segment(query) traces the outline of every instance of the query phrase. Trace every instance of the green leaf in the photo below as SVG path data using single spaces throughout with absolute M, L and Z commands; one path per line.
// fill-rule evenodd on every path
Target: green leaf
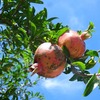
M 42 24 L 44 20 L 45 21 L 47 17 L 47 9 L 45 7 L 44 9 L 40 11 L 40 12 L 36 14 L 35 18 L 35 22 L 37 20 L 42 21 Z
M 92 22 L 90 22 L 88 28 L 88 30 L 92 30 L 94 27 L 94 23 Z
M 51 37 L 55 39 L 55 42 L 57 42 L 59 37 L 61 36 L 64 32 L 67 32 L 69 29 L 68 27 L 65 27 L 59 30 L 57 32 L 55 32 L 55 34 L 52 34 L 53 37 Z M 54 32 L 53 33 L 54 33 Z
M 2 69 L 0 67 L 0 79 L 2 77 L 3 73 L 2 74 Z
M 43 1 L 41 0 L 28 0 L 31 2 L 39 4 L 43 4 Z
M 79 61 L 75 61 L 77 62 L 73 62 L 72 65 L 75 66 L 79 67 L 82 71 L 84 71 L 86 67 L 84 63 Z
M 95 66 L 96 65 L 96 61 L 95 60 L 91 58 L 92 59 L 88 59 L 90 60 L 86 63 L 86 69 L 89 69 Z
M 27 33 L 27 31 L 23 28 L 20 27 L 17 29 L 21 32 L 18 33 L 24 41 L 25 40 L 28 38 Z
M 48 9 L 44 8 L 44 19 L 47 19 L 47 10 Z
M 64 45 L 63 47 L 63 51 L 67 58 L 68 56 L 69 58 L 70 54 L 68 50 Z M 67 61 L 69 60 L 68 58 Z M 70 63 L 70 62 L 69 61 L 69 63 Z
M 29 98 L 28 94 L 25 94 L 25 100 L 29 100 L 29 99 L 28 96 Z
M 32 19 L 34 14 L 34 10 L 36 9 L 29 7 L 26 13 L 27 13 L 27 17 L 28 19 Z
M 24 28 L 19 27 L 18 30 L 25 34 L 26 34 L 26 30 L 22 29 Z
M 56 30 L 59 30 L 62 25 L 62 23 L 57 23 L 56 26 Z
M 62 73 L 69 74 L 71 72 L 71 68 L 67 65 L 65 68 L 65 71 Z
M 78 77 L 78 76 L 74 74 L 69 80 L 70 81 L 75 81 Z
M 92 37 L 92 32 L 94 32 L 94 23 L 92 22 L 90 22 L 87 30 L 86 30 Z
M 94 56 L 99 57 L 99 55 L 97 51 L 91 50 L 87 50 L 85 54 L 87 56 Z
M 13 2 L 15 0 L 8 0 L 8 2 Z
M 10 68 L 14 65 L 12 63 L 8 63 L 4 65 L 2 70 L 8 72 L 6 71 L 10 70 Z
M 51 22 L 53 20 L 59 18 L 57 17 L 51 17 L 53 18 L 49 18 L 47 21 Z
M 94 74 L 90 79 L 87 84 L 85 90 L 83 94 L 83 96 L 88 96 L 92 91 L 92 90 L 98 86 L 98 81 L 96 75 Z
M 100 73 L 100 69 L 99 67 L 98 73 Z
M 69 27 L 65 27 L 63 28 L 59 30 L 58 29 L 57 35 L 60 36 L 65 32 L 69 31 Z
M 31 27 L 31 31 L 34 33 L 36 30 L 36 25 L 31 21 L 29 21 L 29 23 Z
M 21 67 L 22 65 L 22 64 L 18 59 L 14 58 L 10 58 L 8 59 L 18 63 Z

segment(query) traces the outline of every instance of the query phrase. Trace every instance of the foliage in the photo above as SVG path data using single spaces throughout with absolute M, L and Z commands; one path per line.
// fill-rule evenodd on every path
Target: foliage
M 18 100 L 19 98 L 23 100 L 29 100 L 34 97 L 36 97 L 42 100 L 45 98 L 38 92 L 35 93 L 32 91 L 27 90 L 28 87 L 32 87 L 36 85 L 38 78 L 33 82 L 30 80 L 28 72 L 29 65 L 33 63 L 34 55 L 34 53 L 36 49 L 40 44 L 44 42 L 48 42 L 57 43 L 57 40 L 60 35 L 65 32 L 69 30 L 69 29 L 68 25 L 64 26 L 60 23 L 53 24 L 55 23 L 51 22 L 58 17 L 56 17 L 48 18 L 47 9 L 45 8 L 42 10 L 36 13 L 36 10 L 33 3 L 42 4 L 44 3 L 40 0 L 3 0 L 2 4 L 3 4 L 1 8 L 0 9 L 0 24 L 5 26 L 0 26 L 0 99 L 3 100 L 7 100 L 11 99 L 14 100 Z M 96 66 L 96 64 L 100 62 L 99 51 L 93 50 L 89 50 L 87 49 L 83 57 L 78 59 L 71 59 L 69 55 L 66 48 L 64 48 L 64 51 L 66 55 L 68 60 L 67 61 L 68 63 L 64 71 L 66 75 L 70 73 L 71 72 L 73 72 L 73 76 L 68 80 L 73 81 L 75 80 L 84 82 L 86 85 L 87 83 L 86 88 L 84 92 L 84 96 L 86 96 L 90 94 L 95 86 L 100 86 L 100 81 L 99 77 L 100 75 L 100 71 L 97 72 L 99 73 L 90 74 L 89 69 L 90 69 Z M 93 32 L 94 27 L 92 22 L 90 22 L 90 24 L 87 30 L 90 34 Z

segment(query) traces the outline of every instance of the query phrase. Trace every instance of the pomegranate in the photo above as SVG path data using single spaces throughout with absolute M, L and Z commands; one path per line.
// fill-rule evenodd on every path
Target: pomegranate
M 65 46 L 68 50 L 70 54 L 70 57 L 74 58 L 78 58 L 82 57 L 83 53 L 84 55 L 85 49 L 85 44 L 84 40 L 90 37 L 90 36 L 87 32 L 83 32 L 80 36 L 76 31 L 70 30 L 67 32 L 66 32 L 59 37 L 58 40 L 58 45 L 61 47 Z
M 34 59 L 34 64 L 30 67 L 30 71 L 33 72 L 32 75 L 35 73 L 36 73 L 41 76 L 43 76 L 47 78 L 52 78 L 57 76 L 61 74 L 65 67 L 66 63 L 66 58 L 61 48 L 56 44 L 51 44 L 50 42 L 46 42 L 44 43 L 39 46 L 35 52 Z

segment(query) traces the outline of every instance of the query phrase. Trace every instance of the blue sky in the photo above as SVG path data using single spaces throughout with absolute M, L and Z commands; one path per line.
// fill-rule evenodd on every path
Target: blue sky
M 68 25 L 71 29 L 76 30 L 85 30 L 89 24 L 90 20 L 91 21 L 95 24 L 95 31 L 93 34 L 92 38 L 89 39 L 85 41 L 86 43 L 86 48 L 90 49 L 91 50 L 96 50 L 100 49 L 100 13 L 99 6 L 100 8 L 100 0 L 43 0 L 44 2 L 44 4 L 42 5 L 35 5 L 37 10 L 37 12 L 41 10 L 45 7 L 47 8 L 48 12 L 48 18 L 53 17 L 59 17 L 53 22 L 62 22 L 63 25 Z M 69 80 L 72 75 L 73 74 L 66 75 L 62 73 L 61 75 L 55 78 L 51 79 L 44 79 L 44 78 L 39 80 L 38 84 L 34 87 L 33 86 L 33 90 L 38 91 L 39 91 L 45 96 L 46 100 L 93 100 L 93 99 L 97 100 L 97 98 L 100 98 L 100 91 L 97 87 L 88 97 L 83 97 L 82 95 L 85 88 L 85 84 L 84 83 L 75 81 L 76 82 L 70 82 Z M 90 71 L 93 73 L 97 72 L 100 66 L 100 64 L 98 64 Z M 35 75 L 30 78 L 34 81 L 37 75 Z

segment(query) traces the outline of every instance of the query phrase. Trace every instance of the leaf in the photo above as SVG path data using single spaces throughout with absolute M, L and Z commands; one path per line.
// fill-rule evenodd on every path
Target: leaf
M 44 19 L 47 19 L 47 10 L 48 9 L 44 8 Z
M 27 39 L 28 37 L 27 35 L 27 31 L 23 28 L 19 27 L 18 30 L 21 32 L 19 34 L 23 40 Z
M 69 80 L 70 81 L 75 81 L 78 77 L 75 73 Z
M 34 12 L 34 8 L 29 7 L 27 11 L 27 17 L 28 19 L 32 19 L 33 17 Z
M 47 21 L 51 22 L 53 20 L 59 18 L 57 17 L 51 17 L 53 18 L 49 18 Z
M 29 98 L 28 94 L 25 94 L 25 100 L 29 100 Z
M 84 63 L 79 61 L 75 61 L 77 62 L 73 62 L 72 65 L 79 67 L 82 71 L 84 71 L 86 67 Z
M 37 20 L 42 21 L 42 25 L 43 23 L 43 21 L 46 20 L 47 16 L 47 9 L 45 8 L 42 10 L 38 13 L 37 13 L 35 17 L 34 16 L 35 22 Z
M 54 39 L 55 37 L 55 42 L 57 42 L 59 37 L 65 32 L 66 32 L 70 29 L 67 27 L 65 27 L 59 30 L 54 34 L 53 35 Z M 54 33 L 54 32 L 53 31 L 53 33 Z
M 13 2 L 13 0 L 8 0 L 8 2 Z
M 88 28 L 88 30 L 92 30 L 94 27 L 94 23 L 92 22 L 90 22 Z
M 65 32 L 69 31 L 69 27 L 65 27 L 63 28 L 59 30 L 58 29 L 57 35 L 59 36 L 63 34 Z
M 56 30 L 59 30 L 62 25 L 62 23 L 57 23 L 56 26 Z
M 99 55 L 97 51 L 91 50 L 87 50 L 85 54 L 85 55 L 90 56 L 94 56 L 99 57 Z
M 98 73 L 100 73 L 100 69 L 99 67 Z
M 43 4 L 43 1 L 41 0 L 28 0 L 31 2 L 39 4 Z
M 18 63 L 21 67 L 22 65 L 22 63 L 20 61 L 15 58 L 10 58 L 8 59 Z
M 2 77 L 3 73 L 2 74 L 2 69 L 0 67 L 0 77 Z
M 36 25 L 31 21 L 29 21 L 29 23 L 31 27 L 31 31 L 34 32 L 36 31 Z
M 87 31 L 92 37 L 92 32 L 94 32 L 94 24 L 95 23 L 91 22 L 90 21 Z
M 95 66 L 96 62 L 95 60 L 91 58 L 85 65 L 86 65 L 86 69 L 89 69 Z
M 93 89 L 97 87 L 98 83 L 98 81 L 96 75 L 94 74 L 90 79 L 87 84 L 85 90 L 83 94 L 83 96 L 87 96 L 91 93 Z
M 63 50 L 64 54 L 68 57 L 70 56 L 70 54 L 68 50 L 65 46 L 63 46 Z M 67 61 L 69 61 L 69 60 L 68 58 Z M 69 63 L 71 62 L 67 62 Z
M 26 29 L 25 31 L 24 29 L 19 27 L 18 30 L 24 33 L 26 33 Z
M 68 64 L 65 68 L 65 71 L 62 73 L 69 74 L 71 72 L 71 68 L 69 66 L 68 68 Z
M 8 63 L 3 66 L 3 71 L 7 71 L 6 72 L 11 69 L 11 67 L 14 65 L 12 63 Z

